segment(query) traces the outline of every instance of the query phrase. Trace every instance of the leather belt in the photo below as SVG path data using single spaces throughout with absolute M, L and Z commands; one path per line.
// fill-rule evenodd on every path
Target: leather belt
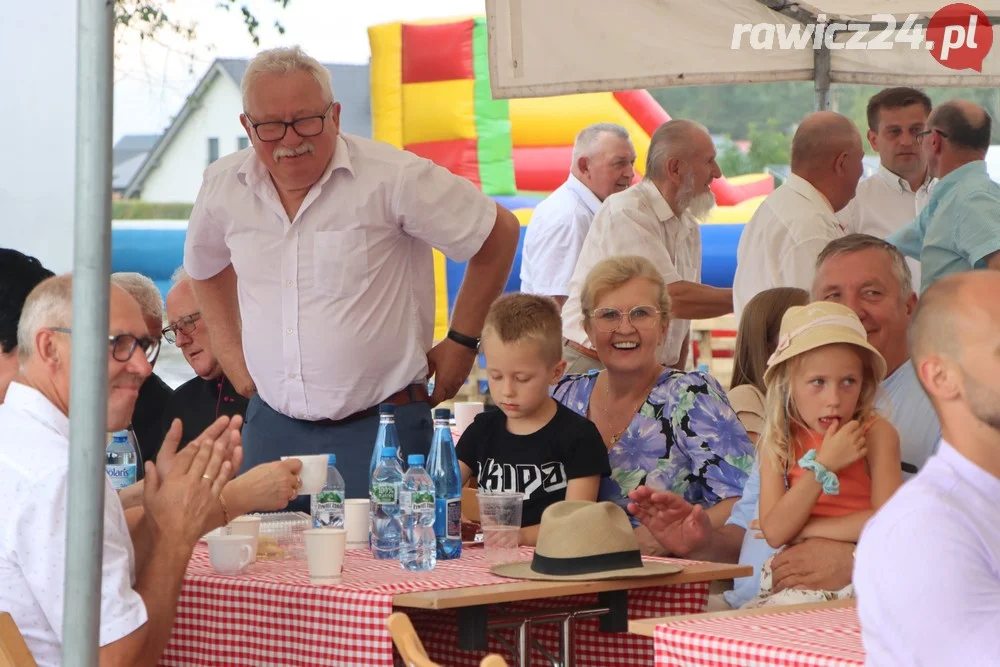
M 329 419 L 310 421 L 310 423 L 326 426 L 337 426 L 379 415 L 379 405 L 386 403 L 401 406 L 417 402 L 426 402 L 430 399 L 425 383 L 415 383 L 389 396 L 380 403 L 337 420 Z
M 593 350 L 568 339 L 564 339 L 564 344 L 575 351 L 595 361 L 601 361 L 596 352 Z

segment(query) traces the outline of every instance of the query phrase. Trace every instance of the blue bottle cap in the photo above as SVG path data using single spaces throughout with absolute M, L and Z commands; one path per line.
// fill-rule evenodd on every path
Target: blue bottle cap
M 336 455 L 331 453 L 332 454 L 328 454 L 328 466 L 335 466 L 336 464 Z
M 450 420 L 451 416 L 451 411 L 447 408 L 438 408 L 434 410 L 434 420 Z
M 395 447 L 388 446 L 383 448 L 381 456 L 383 459 L 388 458 L 395 457 L 397 450 Z
M 419 466 L 423 466 L 425 462 L 425 457 L 421 454 L 412 454 L 408 456 L 408 465 L 412 466 L 416 465 Z
M 379 415 L 388 414 L 395 414 L 395 405 L 388 403 L 384 403 L 379 406 Z

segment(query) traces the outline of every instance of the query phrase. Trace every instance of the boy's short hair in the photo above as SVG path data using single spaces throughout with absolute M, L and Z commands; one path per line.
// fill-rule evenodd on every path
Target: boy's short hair
M 520 293 L 511 293 L 500 296 L 490 307 L 484 324 L 483 337 L 494 335 L 504 344 L 513 344 L 528 340 L 539 344 L 546 360 L 554 364 L 562 358 L 562 323 L 559 309 L 555 301 L 549 297 Z

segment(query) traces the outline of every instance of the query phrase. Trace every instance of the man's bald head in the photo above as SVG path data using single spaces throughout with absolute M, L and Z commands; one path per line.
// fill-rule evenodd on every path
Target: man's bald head
M 953 100 L 941 104 L 932 111 L 928 121 L 928 126 L 944 134 L 948 142 L 956 148 L 983 154 L 989 149 L 991 138 L 991 118 L 985 108 L 975 103 L 964 100 Z
M 711 141 L 710 135 L 704 126 L 694 121 L 685 119 L 674 119 L 662 124 L 652 135 L 647 156 L 645 176 L 654 181 L 662 180 L 667 166 L 667 161 L 671 158 L 677 158 L 690 162 L 698 148 L 699 139 Z
M 911 357 L 916 365 L 933 354 L 955 361 L 960 361 L 960 346 L 958 336 L 961 326 L 957 320 L 963 315 L 959 302 L 963 287 L 965 274 L 952 274 L 932 284 L 920 298 L 912 320 L 910 334 Z
M 806 116 L 793 135 L 790 160 L 792 173 L 806 180 L 827 197 L 834 211 L 838 211 L 848 204 L 855 194 L 857 185 L 863 172 L 862 158 L 864 154 L 861 136 L 851 120 L 840 114 L 829 111 L 819 111 Z

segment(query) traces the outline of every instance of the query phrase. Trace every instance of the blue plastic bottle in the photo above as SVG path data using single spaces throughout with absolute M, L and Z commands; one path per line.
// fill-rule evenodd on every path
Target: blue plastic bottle
M 460 558 L 462 550 L 461 529 L 461 474 L 450 426 L 450 411 L 444 407 L 434 411 L 434 434 L 427 466 L 427 471 L 435 487 L 435 531 L 437 546 L 437 559 L 444 560 Z

